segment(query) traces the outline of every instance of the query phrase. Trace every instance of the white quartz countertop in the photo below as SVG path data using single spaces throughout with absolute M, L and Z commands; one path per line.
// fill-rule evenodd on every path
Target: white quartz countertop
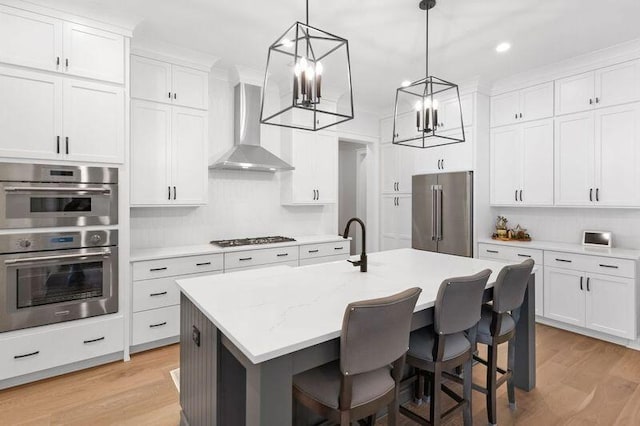
M 499 245 L 534 249 L 556 251 L 596 256 L 601 256 L 635 260 L 636 261 L 640 259 L 640 250 L 617 248 L 605 248 L 586 246 L 579 244 L 565 243 L 534 240 L 528 242 L 516 241 L 506 241 L 494 240 L 490 238 L 480 238 L 477 242 L 482 243 Z
M 410 249 L 401 249 L 370 254 L 368 258 L 368 272 L 364 273 L 347 262 L 337 262 L 294 268 L 283 266 L 218 275 L 183 279 L 176 281 L 181 290 L 206 316 L 218 328 L 255 364 L 333 339 L 340 335 L 344 310 L 349 302 L 388 296 L 415 286 L 422 287 L 422 292 L 415 309 L 419 311 L 433 306 L 440 283 L 447 278 L 473 274 L 489 267 L 493 272 L 489 282 L 494 282 L 500 270 L 506 263 L 454 256 Z
M 135 249 L 131 251 L 130 261 L 133 262 L 198 255 L 254 250 L 265 249 L 277 247 L 299 246 L 309 244 L 318 244 L 331 242 L 344 241 L 343 237 L 336 235 L 317 235 L 315 236 L 300 236 L 292 237 L 297 241 L 270 244 L 250 245 L 222 248 L 212 244 L 205 244 L 182 246 L 164 247 L 140 249 Z

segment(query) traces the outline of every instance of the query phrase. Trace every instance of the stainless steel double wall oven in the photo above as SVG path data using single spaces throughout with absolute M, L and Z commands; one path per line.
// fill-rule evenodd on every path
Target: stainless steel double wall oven
M 0 164 L 0 284 L 0 332 L 8 331 L 111 313 L 118 312 L 118 231 L 113 229 L 95 230 L 78 229 L 60 231 L 44 230 L 39 233 L 37 228 L 79 227 L 101 225 L 116 225 L 118 221 L 118 170 L 114 168 L 20 164 Z

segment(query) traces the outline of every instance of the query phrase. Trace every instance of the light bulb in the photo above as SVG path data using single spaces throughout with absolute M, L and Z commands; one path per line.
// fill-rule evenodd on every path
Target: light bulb
M 423 105 L 422 101 L 417 101 L 415 104 L 415 110 L 417 111 L 421 111 L 423 107 Z
M 294 73 L 296 77 L 299 77 L 301 73 L 302 68 L 300 63 L 299 62 L 295 64 L 294 69 Z
M 432 105 L 431 99 L 430 97 L 426 97 L 424 101 L 424 109 L 432 108 L 431 107 L 431 103 Z
M 308 67 L 308 63 L 306 58 L 304 57 L 302 57 L 299 63 L 301 68 L 302 69 L 306 71 L 306 70 Z
M 439 103 L 437 99 L 434 99 L 433 102 L 433 109 L 436 110 L 438 109 Z
M 317 62 L 315 68 L 316 75 L 320 76 L 321 74 L 322 76 L 323 69 L 323 65 L 319 62 Z

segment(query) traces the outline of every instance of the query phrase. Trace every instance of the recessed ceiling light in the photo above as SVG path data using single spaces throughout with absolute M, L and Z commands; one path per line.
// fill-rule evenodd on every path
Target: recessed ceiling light
M 411 81 L 407 80 L 404 80 L 401 84 L 402 87 L 407 87 L 411 85 Z
M 499 53 L 503 53 L 507 51 L 511 48 L 511 44 L 507 42 L 502 42 L 496 46 L 496 51 Z

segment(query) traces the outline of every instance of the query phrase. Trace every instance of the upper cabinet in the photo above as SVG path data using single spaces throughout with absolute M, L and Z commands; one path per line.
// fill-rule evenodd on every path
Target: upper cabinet
M 548 118 L 552 117 L 554 113 L 553 82 L 549 82 L 524 89 L 495 96 L 491 98 L 491 127 L 495 127 Z
M 68 22 L 42 15 L 0 5 L 0 62 L 23 66 L 121 84 L 124 83 L 125 68 L 124 55 L 124 37 L 121 35 L 78 24 Z
M 457 129 L 460 129 L 462 121 L 465 126 L 470 126 L 473 122 L 473 99 L 471 95 L 464 95 L 460 97 L 460 105 L 457 98 L 451 98 L 443 100 L 440 104 L 438 110 L 438 131 L 449 131 Z
M 200 109 L 208 109 L 208 74 L 202 71 L 165 62 L 134 55 L 131 58 L 131 96 L 135 98 Z
M 414 173 L 415 163 L 415 157 L 421 149 L 393 144 L 383 144 L 380 148 L 380 154 L 382 181 L 382 193 L 411 193 L 412 189 L 412 176 Z
M 557 111 L 557 115 L 562 115 L 592 110 L 596 108 L 606 107 L 640 100 L 640 59 L 561 79 L 556 81 L 555 99 Z

